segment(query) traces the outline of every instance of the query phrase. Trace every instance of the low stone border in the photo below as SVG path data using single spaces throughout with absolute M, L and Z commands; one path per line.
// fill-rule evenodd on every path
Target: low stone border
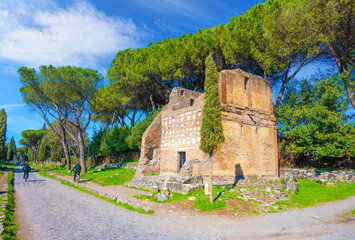
M 102 167 L 92 167 L 93 169 L 98 168 L 98 169 L 101 168 L 109 169 L 114 168 L 124 168 L 134 170 L 138 169 L 137 168 L 138 163 L 133 163 L 129 162 L 127 163 L 114 163 L 105 165 Z
M 296 169 L 280 168 L 280 178 L 284 178 L 286 175 L 291 174 L 297 178 L 300 179 L 307 179 L 311 180 L 324 179 L 328 181 L 331 180 L 345 182 L 355 182 L 355 171 L 345 171 L 337 170 L 329 171 L 331 170 L 311 169 Z

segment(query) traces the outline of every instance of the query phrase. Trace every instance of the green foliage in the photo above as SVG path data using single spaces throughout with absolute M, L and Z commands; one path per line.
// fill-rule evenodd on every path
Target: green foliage
M 153 121 L 158 114 L 159 114 L 162 109 L 162 107 L 155 112 L 155 114 L 149 113 L 143 121 L 139 122 L 136 126 L 131 129 L 131 133 L 128 137 L 127 135 L 126 141 L 130 149 L 135 150 L 141 149 L 142 136 L 146 130 Z
M 6 153 L 5 144 L 6 140 L 7 122 L 7 115 L 5 111 L 5 109 L 1 109 L 0 112 L 0 161 L 2 161 L 6 159 Z
M 200 149 L 205 152 L 210 154 L 217 148 L 218 144 L 224 141 L 224 137 L 222 124 L 221 113 L 221 107 L 219 93 L 219 87 L 218 80 L 219 76 L 211 54 L 206 60 L 206 70 L 205 93 L 204 97 L 205 101 L 202 111 L 203 115 L 202 120 L 200 134 L 201 134 Z
M 210 200 L 206 198 L 205 198 L 196 199 L 196 200 L 194 204 L 195 208 L 198 209 L 203 212 L 208 211 L 217 211 L 224 210 L 226 206 L 226 202 L 225 201 L 221 201 L 217 200 L 212 204 L 208 201 Z
M 17 154 L 17 151 L 15 142 L 13 137 L 12 137 L 9 144 L 7 154 L 7 161 L 12 161 Z
M 298 192 L 294 194 L 290 194 L 291 199 L 283 201 L 278 203 L 278 205 L 284 205 L 294 207 L 307 207 L 316 205 L 327 202 L 344 199 L 350 196 L 355 195 L 355 183 L 351 183 L 337 182 L 339 186 L 338 188 L 332 187 L 327 187 L 318 183 L 314 181 L 302 179 L 298 179 L 299 187 Z
M 36 154 L 38 146 L 45 133 L 45 131 L 41 129 L 42 130 L 32 130 L 28 129 L 30 130 L 25 130 L 21 132 L 23 139 L 20 140 L 20 144 L 24 145 L 30 148 L 31 149 L 33 154 L 31 155 L 29 153 L 29 158 L 32 160 L 31 156 L 32 158 L 33 155 L 33 159 L 36 163 L 37 159 L 37 155 Z
M 51 155 L 51 160 L 55 162 L 60 162 L 63 154 L 63 148 L 62 144 L 58 141 L 55 141 L 52 146 Z
M 41 142 L 38 148 L 38 152 L 37 159 L 38 161 L 42 161 L 42 162 L 47 160 L 48 154 L 48 147 L 46 145 L 45 141 L 41 141 Z
M 127 169 L 122 168 L 124 169 L 108 169 L 103 171 L 99 171 L 95 170 L 82 175 L 81 179 L 90 179 L 90 181 L 94 182 L 102 186 L 111 185 L 120 185 L 127 182 L 130 182 L 135 174 L 135 170 Z
M 34 155 L 32 150 L 30 149 L 28 149 L 27 154 L 26 156 L 25 154 L 25 158 L 27 158 L 27 160 L 31 162 L 34 161 Z
M 352 210 L 352 211 L 345 213 L 340 216 L 344 217 L 351 217 L 355 216 L 355 209 Z
M 353 122 L 349 122 L 345 113 L 347 109 L 348 103 L 343 86 L 337 76 L 321 79 L 314 79 L 315 85 L 311 85 L 304 80 L 300 85 L 291 86 L 287 89 L 287 93 L 281 106 L 277 111 L 279 126 L 279 130 L 280 148 L 284 150 L 286 154 L 291 154 L 297 163 L 308 160 L 313 161 L 322 161 L 327 163 L 331 163 L 338 159 L 346 159 L 350 157 L 355 157 L 355 126 Z
M 8 174 L 7 182 L 8 186 L 8 192 L 7 203 L 5 211 L 4 227 L 4 231 L 2 234 L 3 239 L 9 240 L 12 239 L 16 239 L 16 233 L 18 229 L 18 227 L 15 221 L 15 216 L 14 212 L 15 208 L 15 201 L 13 185 L 14 174 L 13 171 L 9 171 Z
M 114 155 L 120 152 L 123 152 L 128 150 L 129 148 L 125 140 L 128 135 L 129 137 L 130 131 L 131 130 L 127 127 L 123 127 L 119 128 L 118 127 L 114 127 L 110 132 L 107 128 L 102 137 L 100 148 L 100 152 L 105 155 Z
M 91 142 L 89 144 L 89 155 L 92 156 L 101 156 L 100 148 L 104 133 L 106 132 L 104 131 L 98 131 L 100 132 L 95 133 L 91 140 Z

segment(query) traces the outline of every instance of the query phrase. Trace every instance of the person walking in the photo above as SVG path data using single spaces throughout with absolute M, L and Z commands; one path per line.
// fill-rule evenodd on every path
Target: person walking
M 78 163 L 73 167 L 74 175 L 74 183 L 78 177 L 79 180 L 80 177 L 81 167 L 79 163 Z
M 29 172 L 31 169 L 29 165 L 27 164 L 29 163 L 25 163 L 24 167 L 22 169 L 24 173 L 23 180 L 24 178 L 26 183 L 29 175 Z

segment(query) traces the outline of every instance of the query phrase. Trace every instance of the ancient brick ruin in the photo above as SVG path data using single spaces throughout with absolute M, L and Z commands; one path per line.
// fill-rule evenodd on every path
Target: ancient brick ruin
M 213 170 L 215 184 L 233 184 L 238 178 L 251 177 L 276 178 L 278 174 L 277 125 L 273 110 L 272 93 L 270 81 L 261 77 L 250 74 L 240 70 L 225 70 L 220 72 L 219 87 L 222 109 L 222 122 L 225 136 L 225 140 L 215 154 Z M 143 135 L 141 154 L 137 170 L 137 175 L 145 174 L 179 173 L 184 176 L 193 176 L 200 175 L 208 177 L 208 165 L 206 161 L 208 156 L 199 149 L 200 139 L 200 128 L 205 94 L 181 88 L 174 88 L 171 93 L 169 102 L 155 119 Z

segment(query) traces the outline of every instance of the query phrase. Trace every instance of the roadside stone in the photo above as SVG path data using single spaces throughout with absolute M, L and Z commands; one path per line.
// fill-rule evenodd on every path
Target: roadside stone
M 152 193 L 156 193 L 159 192 L 159 188 L 156 186 L 151 186 L 149 191 Z
M 157 201 L 161 201 L 159 202 L 165 201 L 169 199 L 167 195 L 163 193 L 160 193 L 156 195 L 157 197 Z
M 320 178 L 316 180 L 316 182 L 322 185 L 326 185 L 326 184 L 328 181 L 322 178 Z
M 326 185 L 328 187 L 339 187 L 339 185 L 335 183 L 329 182 L 327 182 Z
M 161 189 L 161 193 L 165 194 L 165 195 L 169 196 L 170 192 L 168 189 L 169 188 L 164 187 Z
M 138 209 L 142 207 L 141 206 L 137 204 L 135 204 L 132 206 L 134 209 Z
M 190 197 L 189 196 L 188 200 L 193 201 L 197 200 L 196 199 L 196 197 L 194 196 Z
M 290 181 L 297 182 L 297 181 L 296 177 L 292 174 L 288 174 L 283 178 L 282 183 L 282 185 L 283 183 L 286 187 L 289 180 Z
M 146 212 L 152 211 L 152 209 L 147 207 L 143 207 L 142 209 Z
M 247 189 L 245 189 L 241 188 L 240 191 L 242 193 L 246 193 Z
M 298 183 L 294 181 L 288 181 L 286 187 L 287 190 L 293 192 L 297 192 L 298 188 Z

